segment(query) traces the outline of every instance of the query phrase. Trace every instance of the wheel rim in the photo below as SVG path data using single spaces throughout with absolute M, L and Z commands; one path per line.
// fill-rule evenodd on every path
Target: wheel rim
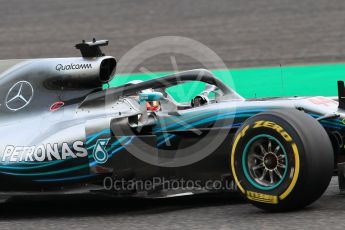
M 274 137 L 266 134 L 262 134 L 254 137 L 246 144 L 243 155 L 242 159 L 242 163 L 243 169 L 245 176 L 250 183 L 255 187 L 259 189 L 266 190 L 270 190 L 274 189 L 280 185 L 284 180 L 286 176 L 288 169 L 288 160 L 287 155 L 285 149 L 281 143 Z

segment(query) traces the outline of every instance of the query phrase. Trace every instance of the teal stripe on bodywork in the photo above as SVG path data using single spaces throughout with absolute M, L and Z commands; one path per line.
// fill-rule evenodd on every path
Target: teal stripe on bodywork
M 208 115 L 212 115 L 214 116 L 211 116 L 213 121 L 216 120 L 218 116 L 230 115 L 230 114 L 234 116 L 235 117 L 243 117 L 242 114 L 244 113 L 247 115 L 253 116 L 254 114 L 262 112 L 267 110 L 263 109 L 257 110 L 258 109 L 253 109 L 253 110 L 233 111 L 232 111 L 228 113 L 224 113 L 224 111 L 216 111 L 199 114 L 194 116 L 190 116 L 186 118 L 184 116 L 176 116 L 175 119 L 172 119 L 173 121 L 169 123 L 176 122 L 174 123 L 166 126 L 166 120 L 160 121 L 160 124 L 164 125 L 164 127 L 159 127 L 154 129 L 154 132 L 166 131 L 170 129 L 172 129 L 179 126 L 187 126 L 192 124 L 194 123 L 188 123 L 189 121 L 194 120 L 200 117 L 206 116 Z M 207 117 L 201 120 L 202 121 L 206 120 L 204 119 L 208 119 L 211 117 Z M 217 113 L 214 115 L 213 114 Z

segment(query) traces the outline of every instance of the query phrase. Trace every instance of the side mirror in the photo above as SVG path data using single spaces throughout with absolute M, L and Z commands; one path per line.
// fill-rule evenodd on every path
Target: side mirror
M 164 99 L 164 97 L 162 93 L 158 92 L 148 92 L 146 93 L 140 93 L 139 96 L 139 101 L 140 103 L 148 101 L 160 101 Z

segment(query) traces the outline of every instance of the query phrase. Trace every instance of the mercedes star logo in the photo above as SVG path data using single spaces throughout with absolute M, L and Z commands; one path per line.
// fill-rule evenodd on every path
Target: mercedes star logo
M 6 97 L 5 103 L 6 107 L 10 110 L 15 111 L 19 110 L 25 107 L 29 104 L 33 97 L 34 93 L 32 85 L 29 82 L 25 81 L 20 81 L 16 83 L 15 83 L 9 90 Z

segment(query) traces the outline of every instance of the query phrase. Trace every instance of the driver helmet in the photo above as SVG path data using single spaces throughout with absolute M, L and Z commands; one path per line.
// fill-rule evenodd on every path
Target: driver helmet
M 146 101 L 146 108 L 148 111 L 155 112 L 159 110 L 160 110 L 160 102 L 158 101 Z M 155 91 L 151 88 L 149 89 L 142 90 L 142 93 L 150 93 Z

